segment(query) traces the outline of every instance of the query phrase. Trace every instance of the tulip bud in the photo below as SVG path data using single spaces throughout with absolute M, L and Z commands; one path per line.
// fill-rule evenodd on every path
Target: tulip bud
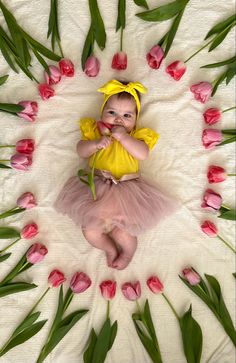
M 224 168 L 218 166 L 212 165 L 210 167 L 209 165 L 207 176 L 209 183 L 218 183 L 222 182 L 226 179 L 227 175 L 227 174 Z
M 167 66 L 166 71 L 173 79 L 177 81 L 181 79 L 183 75 L 186 71 L 186 66 L 183 62 L 179 61 L 175 61 Z
M 216 237 L 218 233 L 218 230 L 215 224 L 210 221 L 207 220 L 203 222 L 201 226 L 202 231 L 210 237 Z
M 21 238 L 28 239 L 30 239 L 34 237 L 38 234 L 38 227 L 36 223 L 32 223 L 25 225 L 21 232 Z
M 81 272 L 76 272 L 72 277 L 72 278 L 70 282 L 70 286 L 71 290 L 75 293 L 81 293 L 83 292 L 90 287 L 91 283 L 91 281 L 90 279 L 85 273 Z
M 147 281 L 147 285 L 152 292 L 155 293 L 162 293 L 164 289 L 164 287 L 162 283 L 157 276 L 152 276 L 150 277 L 149 277 Z
M 17 113 L 18 116 L 25 119 L 26 120 L 31 122 L 35 121 L 35 116 L 36 118 L 38 110 L 38 106 L 37 102 L 31 101 L 22 101 L 17 104 L 24 107 L 23 111 Z
M 105 135 L 107 136 L 111 135 L 111 130 L 113 126 L 113 125 L 108 124 L 103 122 L 104 121 L 98 121 L 97 124 L 97 126 L 101 135 Z
M 193 286 L 199 284 L 201 280 L 201 277 L 191 268 L 185 268 L 182 272 L 184 277 L 189 283 L 189 284 Z
M 18 207 L 26 209 L 30 209 L 36 206 L 37 204 L 34 196 L 31 192 L 27 192 L 23 194 L 17 199 L 17 203 Z
M 44 258 L 44 257 L 48 252 L 47 248 L 43 245 L 39 243 L 34 243 L 29 249 L 26 254 L 26 258 L 29 263 L 34 264 L 41 262 Z
M 17 141 L 16 146 L 16 151 L 19 153 L 28 154 L 32 154 L 34 150 L 35 143 L 33 139 L 24 139 Z
M 127 68 L 127 54 L 125 52 L 121 51 L 120 51 L 113 56 L 112 63 L 111 67 L 114 69 L 119 70 L 123 70 Z
M 60 68 L 59 70 L 56 66 L 51 65 L 49 68 L 50 74 L 47 73 L 47 71 L 44 72 L 45 80 L 48 85 L 53 85 L 59 83 L 61 79 L 61 75 Z
M 116 282 L 111 280 L 105 280 L 107 281 L 103 281 L 99 286 L 101 291 L 102 296 L 107 300 L 111 300 L 115 296 L 116 290 Z
M 95 57 L 93 56 L 89 56 L 85 63 L 84 71 L 87 76 L 92 77 L 96 77 L 99 72 L 100 68 L 100 64 L 99 60 Z
M 31 155 L 23 154 L 17 154 L 19 153 L 15 154 L 10 158 L 10 163 L 12 168 L 24 171 L 27 171 L 32 164 L 32 157 Z
M 137 281 L 133 283 L 129 282 L 123 284 L 121 289 L 124 296 L 129 300 L 133 301 L 138 299 L 141 295 L 141 288 L 140 283 L 141 282 Z
M 202 103 L 206 103 L 209 99 L 210 98 L 212 93 L 212 88 L 213 90 L 211 83 L 207 82 L 200 82 L 200 83 L 192 85 L 190 88 L 191 92 L 194 94 L 194 98 L 198 101 Z
M 204 129 L 202 135 L 202 142 L 205 149 L 211 149 L 220 144 L 223 138 L 222 132 L 220 130 L 216 129 Z
M 68 59 L 62 59 L 59 61 L 59 65 L 61 74 L 67 77 L 73 77 L 74 75 L 74 64 Z
M 48 283 L 53 287 L 57 287 L 61 285 L 65 280 L 66 282 L 66 279 L 63 273 L 60 271 L 56 269 L 52 271 L 51 272 L 49 275 L 48 279 Z
M 39 84 L 38 88 L 40 95 L 43 100 L 46 100 L 54 96 L 55 92 L 51 87 L 51 86 L 45 83 L 41 84 Z
M 153 69 L 159 69 L 161 65 L 162 61 L 164 57 L 164 53 L 162 49 L 159 45 L 155 45 L 157 46 L 153 46 L 149 52 L 147 53 L 146 58 L 149 66 Z
M 218 122 L 221 118 L 221 111 L 217 108 L 208 108 L 203 114 L 204 120 L 206 124 L 211 125 L 212 125 Z
M 202 208 L 212 211 L 216 211 L 220 209 L 222 202 L 222 198 L 220 195 L 220 194 L 215 193 L 213 190 L 209 189 L 207 189 L 204 194 L 203 199 L 203 201 L 201 205 Z

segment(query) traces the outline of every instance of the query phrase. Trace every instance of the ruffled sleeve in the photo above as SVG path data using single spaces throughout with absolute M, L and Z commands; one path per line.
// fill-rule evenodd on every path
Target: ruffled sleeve
M 158 140 L 160 135 L 155 132 L 154 130 L 147 128 L 139 128 L 141 129 L 136 129 L 132 135 L 136 139 L 144 141 L 148 146 L 150 150 L 154 147 Z
M 96 122 L 94 119 L 88 118 L 84 118 L 79 121 L 79 123 L 81 132 L 82 140 L 93 140 L 97 138 L 97 133 L 98 133 L 97 129 Z

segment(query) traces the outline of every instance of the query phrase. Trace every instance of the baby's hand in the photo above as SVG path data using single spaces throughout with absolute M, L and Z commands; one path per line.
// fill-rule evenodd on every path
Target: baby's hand
M 128 134 L 127 133 L 126 129 L 122 126 L 114 126 L 112 129 L 112 135 L 116 140 L 120 141 L 124 135 Z
M 100 139 L 96 140 L 96 146 L 98 150 L 107 148 L 112 142 L 112 141 L 111 137 L 107 136 L 102 136 Z

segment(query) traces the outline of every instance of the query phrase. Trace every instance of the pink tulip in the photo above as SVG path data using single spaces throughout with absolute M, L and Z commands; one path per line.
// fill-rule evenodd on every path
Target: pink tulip
M 209 99 L 211 97 L 212 91 L 212 87 L 211 83 L 207 82 L 200 82 L 200 83 L 192 85 L 190 88 L 191 92 L 194 94 L 194 98 L 198 101 L 202 103 L 206 103 Z
M 61 74 L 67 77 L 73 77 L 74 75 L 74 64 L 68 59 L 62 59 L 59 61 L 59 65 Z
M 185 268 L 182 272 L 184 277 L 189 283 L 189 284 L 193 286 L 199 284 L 201 280 L 201 277 L 197 274 L 199 273 L 195 272 L 192 268 Z
M 162 283 L 157 276 L 153 276 L 149 277 L 146 283 L 150 290 L 154 293 L 162 293 L 164 289 L 164 287 Z
M 207 189 L 204 194 L 203 199 L 203 203 L 202 201 L 201 207 L 210 211 L 216 211 L 220 209 L 222 202 L 222 198 L 220 195 L 220 194 L 215 193 L 213 190 L 209 189 Z
M 137 281 L 133 283 L 129 282 L 123 284 L 121 288 L 122 290 L 123 295 L 129 300 L 133 301 L 138 299 L 141 295 L 141 288 L 140 283 L 141 282 Z
M 37 115 L 38 110 L 38 106 L 37 102 L 31 101 L 22 101 L 17 104 L 24 107 L 24 110 L 16 114 L 20 117 L 26 120 L 31 122 L 35 121 L 35 119 Z
M 180 80 L 183 75 L 186 71 L 186 66 L 184 62 L 179 61 L 175 61 L 167 66 L 166 71 L 172 78 L 177 81 Z
M 97 124 L 97 126 L 101 135 L 105 135 L 107 136 L 111 135 L 111 130 L 113 126 L 113 125 L 108 124 L 101 121 L 98 121 Z
M 105 281 L 104 281 L 99 285 L 101 292 L 102 295 L 106 300 L 110 300 L 114 298 L 116 291 L 116 282 L 111 280 L 107 280 Z
M 204 120 L 206 124 L 211 125 L 212 125 L 218 122 L 221 118 L 221 111 L 217 108 L 208 108 L 203 114 Z
M 86 60 L 85 65 L 84 71 L 87 76 L 92 77 L 96 77 L 99 72 L 100 68 L 100 64 L 99 60 L 95 57 L 93 56 L 91 56 Z
M 40 83 L 38 87 L 40 95 L 43 100 L 46 100 L 54 96 L 55 92 L 51 87 L 51 86 L 45 83 L 41 84 Z
M 61 74 L 60 69 L 55 66 L 51 65 L 50 67 L 49 65 L 50 74 L 48 74 L 45 70 L 44 74 L 46 83 L 49 85 L 53 85 L 59 83 L 61 79 Z
M 218 183 L 222 182 L 227 178 L 227 174 L 224 168 L 218 166 L 212 165 L 210 167 L 209 165 L 207 176 L 209 183 Z
M 66 279 L 63 273 L 60 271 L 56 269 L 52 271 L 51 272 L 49 275 L 48 279 L 48 283 L 53 287 L 57 287 L 61 285 L 62 283 L 66 281 Z
M 202 133 L 202 143 L 206 150 L 207 149 L 212 149 L 216 146 L 220 144 L 222 142 L 223 136 L 221 131 L 217 129 L 204 129 Z
M 210 237 L 216 237 L 218 233 L 218 230 L 215 224 L 210 221 L 207 220 L 203 222 L 201 226 L 202 231 Z
M 164 57 L 164 53 L 162 49 L 159 45 L 155 45 L 157 46 L 153 46 L 149 52 L 148 54 L 147 52 L 146 58 L 149 66 L 154 69 L 159 69 L 161 65 L 162 61 Z
M 70 282 L 70 286 L 71 290 L 75 293 L 81 293 L 83 292 L 90 287 L 91 283 L 91 281 L 90 279 L 85 273 L 81 272 L 76 272 L 72 277 L 72 278 Z
M 47 248 L 43 245 L 39 243 L 34 243 L 29 249 L 26 254 L 26 258 L 29 263 L 34 264 L 41 262 L 44 258 L 44 257 L 48 252 Z
M 17 206 L 21 208 L 28 209 L 30 209 L 36 206 L 37 204 L 37 203 L 34 196 L 31 192 L 27 192 L 23 194 L 17 199 Z
M 11 167 L 18 170 L 27 171 L 32 164 L 32 156 L 30 155 L 25 154 L 21 154 L 15 153 L 10 159 L 10 161 Z
M 127 54 L 125 52 L 121 51 L 120 51 L 113 56 L 112 63 L 111 67 L 114 69 L 119 70 L 123 70 L 127 68 Z
M 21 232 L 21 238 L 28 239 L 30 239 L 34 237 L 38 234 L 38 227 L 36 223 L 32 223 L 25 225 Z
M 35 143 L 33 139 L 21 139 L 23 140 L 19 140 L 16 144 L 16 151 L 19 153 L 28 154 L 32 154 L 34 150 Z

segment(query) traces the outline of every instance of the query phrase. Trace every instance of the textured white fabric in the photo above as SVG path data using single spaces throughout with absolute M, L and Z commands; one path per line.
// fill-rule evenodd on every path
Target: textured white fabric
M 215 163 L 224 167 L 229 172 L 234 172 L 234 145 L 232 144 L 207 152 L 200 143 L 203 126 L 202 112 L 211 105 L 224 109 L 235 105 L 234 80 L 227 86 L 221 85 L 215 97 L 205 105 L 198 103 L 189 90 L 190 85 L 199 81 L 213 81 L 222 69 L 199 69 L 202 65 L 219 61 L 233 56 L 234 32 L 233 30 L 218 48 L 210 53 L 204 50 L 189 62 L 187 72 L 178 83 L 165 73 L 165 65 L 177 59 L 185 59 L 203 44 L 203 40 L 208 30 L 219 21 L 233 13 L 235 4 L 233 0 L 190 1 L 185 11 L 176 38 L 167 58 L 159 70 L 151 70 L 146 63 L 145 54 L 158 41 L 170 26 L 170 22 L 152 23 L 141 21 L 134 14 L 143 10 L 131 1 L 127 1 L 127 24 L 124 34 L 124 48 L 128 55 L 128 69 L 119 73 L 111 69 L 111 59 L 119 47 L 119 33 L 115 32 L 117 1 L 104 0 L 99 2 L 107 33 L 106 49 L 102 52 L 95 46 L 95 53 L 101 61 L 101 69 L 97 78 L 89 78 L 82 72 L 80 58 L 90 21 L 87 1 L 59 1 L 60 9 L 59 21 L 63 48 L 66 57 L 74 62 L 76 72 L 74 78 L 65 78 L 55 87 L 56 96 L 47 101 L 41 100 L 35 83 L 31 82 L 23 73 L 14 74 L 0 54 L 0 75 L 9 74 L 9 79 L 0 89 L 0 102 L 16 103 L 22 100 L 36 100 L 39 104 L 38 120 L 33 124 L 5 113 L 0 113 L 0 144 L 13 143 L 20 139 L 31 137 L 37 142 L 31 171 L 27 172 L 1 170 L 0 212 L 13 208 L 16 200 L 23 192 L 30 191 L 36 195 L 38 202 L 37 208 L 1 221 L 0 226 L 11 226 L 20 229 L 29 221 L 34 221 L 39 225 L 40 234 L 32 240 L 47 244 L 49 252 L 44 261 L 20 275 L 18 279 L 36 283 L 39 288 L 0 298 L 0 346 L 4 343 L 16 326 L 31 308 L 45 289 L 49 272 L 54 268 L 63 270 L 69 280 L 75 271 L 84 271 L 92 278 L 92 287 L 83 294 L 75 296 L 68 311 L 80 308 L 89 308 L 89 313 L 81 319 L 48 357 L 45 363 L 83 363 L 82 352 L 92 326 L 99 329 L 104 318 L 106 307 L 97 285 L 104 279 L 115 278 L 118 285 L 117 295 L 111 305 L 111 318 L 119 323 L 118 334 L 113 347 L 107 357 L 106 363 L 147 363 L 151 362 L 136 334 L 131 317 L 136 308 L 135 303 L 125 300 L 119 286 L 126 281 L 140 280 L 142 285 L 141 306 L 148 297 L 164 363 L 185 363 L 181 335 L 177 321 L 163 298 L 152 294 L 146 286 L 146 279 L 152 274 L 158 274 L 165 286 L 165 292 L 181 316 L 192 305 L 194 317 L 202 327 L 203 339 L 202 363 L 231 363 L 236 359 L 233 345 L 216 319 L 203 302 L 182 283 L 178 276 L 184 267 L 192 266 L 202 274 L 206 273 L 214 275 L 220 281 L 225 301 L 235 322 L 235 280 L 232 275 L 236 268 L 234 254 L 217 239 L 210 239 L 200 231 L 200 224 L 205 218 L 216 222 L 222 236 L 233 244 L 235 239 L 235 222 L 218 219 L 216 215 L 203 211 L 200 207 L 203 192 L 208 187 L 206 173 L 208 165 Z M 123 272 L 107 268 L 103 252 L 91 247 L 71 220 L 56 213 L 52 206 L 65 181 L 83 165 L 76 152 L 76 145 L 80 136 L 76 120 L 86 116 L 98 118 L 102 97 L 95 90 L 111 78 L 125 79 L 142 82 L 149 90 L 148 94 L 142 97 L 142 109 L 139 125 L 152 128 L 161 134 L 160 140 L 147 161 L 142 163 L 143 173 L 157 180 L 168 192 L 181 201 L 182 207 L 176 214 L 139 238 L 138 249 L 132 262 Z M 50 46 L 50 41 L 46 39 L 50 2 L 46 0 L 9 0 L 4 2 L 13 13 L 25 30 L 45 45 Z M 58 290 L 51 290 L 39 306 L 43 318 L 48 319 L 48 323 L 34 338 L 12 350 L 0 359 L 4 363 L 34 363 L 45 339 L 56 309 Z M 30 245 L 30 241 L 22 240 L 11 250 L 12 256 L 0 265 L 0 278 L 4 277 Z M 235 195 L 234 178 L 228 178 L 225 182 L 211 187 L 222 194 L 225 204 L 232 206 Z M 234 111 L 225 114 L 216 128 L 234 128 Z M 43 82 L 43 70 L 35 59 L 32 63 L 35 75 Z M 168 2 L 148 0 L 150 8 Z M 10 155 L 9 151 L 1 151 L 1 159 Z M 0 11 L 0 22 L 5 28 L 5 22 Z M 0 241 L 2 245 L 10 241 Z

